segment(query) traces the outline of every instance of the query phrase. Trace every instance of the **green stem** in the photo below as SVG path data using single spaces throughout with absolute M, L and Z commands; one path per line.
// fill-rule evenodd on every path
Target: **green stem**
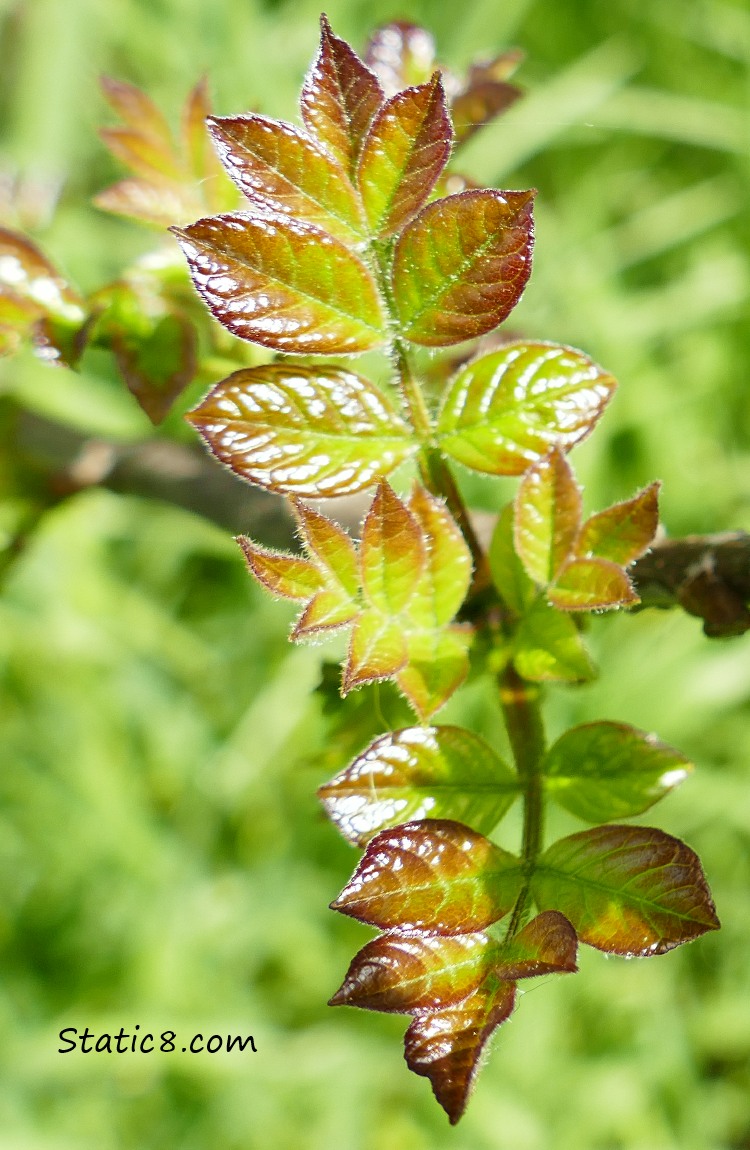
M 513 909 L 506 937 L 511 939 L 521 928 L 530 892 L 532 878 L 542 845 L 544 805 L 541 765 L 545 749 L 545 739 L 539 701 L 539 688 L 523 680 L 509 664 L 500 678 L 500 698 L 506 725 L 523 792 L 524 814 L 521 870 L 523 878 L 522 887 Z

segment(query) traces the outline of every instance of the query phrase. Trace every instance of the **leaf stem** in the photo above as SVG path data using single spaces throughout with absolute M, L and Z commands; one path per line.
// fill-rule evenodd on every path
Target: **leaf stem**
M 532 878 L 542 845 L 544 805 L 541 765 L 545 749 L 545 739 L 539 700 L 539 688 L 521 678 L 510 664 L 500 676 L 500 699 L 507 730 L 523 791 L 524 811 L 522 853 L 522 887 L 513 909 L 506 937 L 511 938 L 520 931 L 530 892 Z

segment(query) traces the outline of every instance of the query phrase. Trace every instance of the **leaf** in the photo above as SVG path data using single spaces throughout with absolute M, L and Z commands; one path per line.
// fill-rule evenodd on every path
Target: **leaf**
M 213 211 L 229 210 L 236 205 L 235 191 L 219 161 L 208 130 L 211 111 L 207 80 L 203 76 L 189 93 L 183 109 L 181 123 L 182 144 L 190 173 L 199 184 L 206 205 Z
M 100 84 L 103 94 L 112 108 L 128 127 L 138 131 L 152 142 L 154 146 L 162 145 L 166 151 L 171 147 L 172 139 L 169 127 L 163 115 L 146 93 L 134 86 L 123 81 L 105 75 L 100 78 Z
M 582 682 L 594 677 L 595 669 L 587 652 L 582 638 L 572 619 L 551 607 L 543 598 L 539 598 L 522 617 L 514 636 L 513 661 L 517 671 L 523 678 L 533 681 L 555 681 Z
M 405 88 L 423 83 L 430 77 L 434 70 L 436 57 L 434 39 L 428 31 L 414 24 L 402 21 L 395 21 L 376 30 L 369 39 L 365 55 L 365 63 L 376 76 L 386 96 L 390 97 Z
M 507 316 L 519 300 L 530 273 L 533 232 L 531 211 L 534 192 L 503 192 L 485 189 L 463 192 L 427 205 L 407 226 L 397 241 L 392 275 L 396 310 L 405 338 L 426 346 L 443 346 L 475 338 L 493 329 Z
M 375 610 L 364 610 L 354 621 L 342 683 L 343 694 L 363 685 L 390 678 L 398 674 L 406 664 L 408 655 L 405 635 L 399 620 Z
M 370 123 L 383 102 L 383 93 L 376 78 L 346 42 L 333 35 L 327 19 L 323 14 L 321 18 L 321 39 L 318 54 L 304 82 L 301 97 L 301 111 L 304 124 L 342 165 L 347 173 L 353 173 Z
M 523 615 L 537 597 L 536 587 L 525 571 L 514 547 L 514 508 L 512 503 L 505 506 L 499 516 L 493 533 L 488 552 L 488 558 L 493 582 L 505 604 L 518 615 Z
M 30 339 L 38 356 L 48 362 L 75 367 L 86 343 L 87 319 L 80 297 L 42 252 L 24 235 L 0 227 L 0 353 L 5 354 L 15 351 L 23 341 Z
M 381 482 L 363 525 L 360 551 L 361 581 L 366 598 L 372 606 L 390 617 L 396 616 L 405 610 L 413 596 L 426 562 L 426 552 L 418 522 L 386 482 Z
M 480 930 L 501 918 L 510 910 L 521 887 L 520 861 L 481 835 L 455 821 L 426 819 L 382 831 L 371 840 L 352 878 L 332 907 L 361 921 L 387 928 L 396 926 L 452 934 Z
M 246 115 L 209 120 L 209 128 L 222 162 L 239 188 L 251 202 L 315 225 L 346 243 L 361 241 L 365 228 L 362 212 L 354 188 L 338 162 L 310 136 L 289 124 L 257 115 Z
M 174 403 L 194 377 L 197 367 L 197 338 L 195 329 L 189 321 L 175 314 L 168 314 L 157 320 L 149 332 L 133 339 L 127 331 L 115 331 L 112 336 L 113 346 L 118 367 L 128 388 L 154 425 L 161 423 Z
M 515 980 L 546 975 L 552 973 L 573 973 L 577 971 L 577 936 L 571 923 L 558 911 L 546 911 L 534 918 L 515 936 L 499 945 L 493 969 L 504 978 Z
M 300 557 L 270 550 L 262 547 L 245 536 L 238 536 L 237 541 L 245 556 L 250 571 L 261 584 L 274 595 L 293 600 L 306 601 L 315 595 L 324 585 L 323 577 L 318 567 L 310 561 Z
M 451 113 L 455 128 L 457 145 L 461 145 L 473 136 L 477 131 L 491 122 L 514 104 L 524 94 L 518 87 L 504 81 L 482 78 L 473 81 L 461 92 L 454 97 L 451 107 Z
M 379 476 L 388 474 L 417 449 L 409 429 L 390 404 L 386 396 L 365 379 L 341 367 L 325 366 L 318 368 L 269 364 L 236 372 L 217 385 L 186 418 L 196 427 L 213 453 L 241 477 L 271 491 L 321 497 L 350 494 L 372 485 Z
M 590 517 L 583 526 L 577 545 L 579 555 L 600 558 L 625 566 L 633 562 L 646 552 L 653 541 L 658 527 L 658 496 L 660 483 L 656 482 L 650 485 L 631 499 L 614 505 L 606 510 Z
M 422 721 L 427 721 L 451 696 L 466 679 L 469 669 L 468 647 L 471 641 L 471 634 L 459 626 L 447 629 L 412 633 L 407 634 L 407 663 L 397 676 L 398 685 Z
M 462 605 L 470 587 L 472 571 L 471 554 L 461 532 L 444 503 L 417 484 L 413 491 L 408 504 L 409 511 L 419 524 L 423 538 L 427 541 L 424 576 L 410 602 L 409 615 L 414 624 L 433 629 L 449 623 Z
M 598 823 L 638 815 L 650 807 L 686 778 L 693 766 L 685 757 L 652 735 L 622 723 L 595 722 L 575 727 L 565 732 L 548 751 L 543 766 L 547 792 L 562 806 L 587 822 Z
M 614 379 L 583 354 L 565 346 L 539 342 L 515 342 L 471 362 L 458 372 L 445 398 L 437 423 L 437 436 L 442 450 L 468 467 L 490 474 L 519 475 L 556 445 L 565 453 L 587 436 L 599 420 L 616 386 Z
M 375 284 L 365 265 L 339 241 L 316 228 L 274 212 L 256 209 L 252 215 L 232 213 L 204 219 L 184 229 L 172 229 L 187 257 L 195 287 L 217 319 L 234 334 L 277 351 L 304 354 L 348 354 L 372 349 L 383 343 L 385 323 Z
M 118 182 L 93 196 L 93 204 L 102 210 L 128 218 L 134 218 L 160 228 L 170 227 L 177 221 L 187 221 L 202 209 L 194 201 L 187 204 L 184 192 L 174 187 L 161 187 L 144 179 L 130 178 Z
M 369 226 L 373 234 L 385 236 L 400 230 L 426 202 L 450 156 L 452 130 L 439 73 L 430 82 L 399 92 L 386 102 L 376 114 L 364 144 L 357 170 L 357 180 Z
M 570 467 L 561 451 L 554 447 L 548 455 L 528 470 L 521 481 L 516 499 L 515 522 L 515 548 L 530 578 L 542 587 L 554 582 L 572 550 L 578 533 L 581 515 L 581 494 Z
M 384 734 L 330 782 L 319 789 L 318 794 L 328 815 L 345 837 L 358 845 L 364 845 L 372 835 L 386 827 L 427 817 L 454 820 L 488 834 L 511 806 L 518 793 L 518 780 L 511 768 L 501 760 L 484 740 L 472 732 L 455 726 L 419 726 Z
M 609 560 L 578 558 L 565 563 L 555 577 L 554 586 L 547 591 L 551 603 L 563 610 L 586 610 L 601 609 L 636 604 L 639 599 L 629 578 L 622 568 Z
M 473 993 L 455 1005 L 414 1018 L 405 1035 L 405 1056 L 407 1064 L 412 1071 L 429 1079 L 436 1099 L 448 1115 L 451 1125 L 455 1125 L 464 1113 L 477 1072 L 482 1051 L 495 1029 L 511 1016 L 515 1003 L 515 984 L 490 975 Z
M 357 551 L 351 538 L 338 524 L 297 499 L 292 499 L 292 506 L 298 523 L 300 536 L 304 550 L 326 575 L 335 579 L 336 583 L 352 600 L 359 594 L 359 575 Z
M 590 829 L 558 841 L 542 855 L 532 881 L 533 895 L 540 909 L 557 909 L 569 919 L 582 942 L 607 952 L 629 956 L 660 954 L 720 926 L 698 856 L 682 842 L 660 830 L 646 827 L 609 825 Z

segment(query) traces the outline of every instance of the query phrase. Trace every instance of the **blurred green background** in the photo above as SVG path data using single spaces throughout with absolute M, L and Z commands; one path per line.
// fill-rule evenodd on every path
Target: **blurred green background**
M 556 691 L 550 705 L 551 734 L 586 718 L 620 719 L 657 732 L 695 759 L 697 772 L 652 818 L 700 851 L 724 925 L 721 932 L 665 957 L 628 963 L 587 951 L 580 976 L 537 984 L 497 1038 L 465 1120 L 451 1131 L 424 1081 L 407 1073 L 399 1048 L 405 1020 L 324 1006 L 368 931 L 326 910 L 357 860 L 317 809 L 314 788 L 361 748 L 376 723 L 365 695 L 348 704 L 352 736 L 332 728 L 318 683 L 327 649 L 288 649 L 289 610 L 259 595 L 246 576 L 228 530 L 162 501 L 93 486 L 67 497 L 20 536 L 38 477 L 7 452 L 0 464 L 0 534 L 9 549 L 0 602 L 0 949 L 0 1144 L 4 1150 L 324 1150 L 749 1150 L 750 1134 L 750 792 L 747 762 L 750 698 L 750 638 L 708 643 L 695 620 L 673 611 L 594 621 L 590 636 L 602 677 L 587 689 Z M 750 138 L 750 8 L 741 0 L 468 0 L 463 4 L 328 0 L 333 28 L 361 47 L 371 26 L 399 16 L 429 25 L 448 66 L 516 44 L 528 54 L 519 76 L 529 96 L 468 147 L 462 168 L 488 184 L 539 188 L 536 268 L 513 329 L 581 346 L 620 378 L 621 389 L 598 434 L 575 454 L 596 509 L 659 476 L 670 534 L 750 527 L 748 360 L 748 142 Z M 95 136 L 109 119 L 96 85 L 102 71 L 143 85 L 174 118 L 187 89 L 206 71 L 220 114 L 255 108 L 293 119 L 298 86 L 316 46 L 318 6 L 307 0 L 0 0 L 2 168 L 22 173 L 38 240 L 84 289 L 97 287 L 154 242 L 146 232 L 91 209 L 89 198 L 119 174 Z M 21 356 L 0 368 L 0 416 L 11 428 L 21 412 L 124 449 L 157 436 L 104 359 L 92 355 L 78 376 Z M 59 1055 L 57 1033 L 64 1026 L 108 1030 L 253 1033 L 257 1055 Z M 444 714 L 502 741 L 487 687 L 468 687 Z M 497 506 L 498 488 L 481 483 L 474 494 L 487 510 Z M 63 193 L 51 223 L 40 226 L 56 185 Z

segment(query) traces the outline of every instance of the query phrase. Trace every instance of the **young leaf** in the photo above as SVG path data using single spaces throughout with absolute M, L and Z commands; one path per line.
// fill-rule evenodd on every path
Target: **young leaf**
M 352 599 L 356 599 L 359 592 L 359 573 L 357 552 L 351 537 L 338 524 L 297 499 L 292 499 L 292 505 L 298 524 L 300 537 L 304 551 L 320 568 L 323 573 L 335 578 L 336 583 Z
M 658 496 L 660 484 L 655 482 L 629 500 L 617 504 L 589 518 L 583 526 L 577 544 L 578 554 L 608 560 L 625 567 L 643 555 L 653 541 L 658 527 Z
M 176 314 L 167 314 L 158 319 L 148 331 L 136 336 L 124 329 L 112 329 L 112 344 L 118 367 L 128 388 L 154 425 L 161 423 L 174 403 L 194 377 L 197 366 L 197 338 L 194 326 L 185 318 Z
M 261 584 L 274 595 L 293 600 L 308 601 L 324 586 L 323 575 L 317 566 L 309 560 L 292 555 L 272 551 L 262 547 L 245 536 L 238 536 L 237 541 L 245 556 L 250 571 Z
M 252 215 L 229 214 L 203 219 L 185 229 L 172 229 L 186 255 L 195 287 L 217 319 L 234 334 L 277 351 L 305 354 L 348 354 L 369 350 L 384 342 L 384 319 L 374 280 L 361 260 L 337 240 L 313 226 L 296 221 L 283 214 L 256 208 Z
M 412 598 L 426 564 L 426 550 L 418 522 L 386 482 L 381 482 L 363 525 L 360 551 L 361 583 L 367 599 L 374 608 L 389 616 L 395 616 L 404 611 Z
M 533 192 L 502 192 L 485 189 L 465 192 L 429 204 L 407 226 L 397 241 L 392 275 L 396 310 L 406 339 L 427 346 L 445 346 L 483 335 L 499 324 L 518 302 L 530 274 L 533 236 L 532 213 Z
M 529 576 L 542 587 L 552 584 L 572 551 L 578 532 L 581 515 L 581 494 L 570 467 L 561 451 L 554 447 L 547 456 L 530 468 L 521 481 L 516 501 L 515 526 L 515 548 Z
M 357 180 L 371 232 L 383 237 L 398 231 L 426 202 L 450 156 L 452 132 L 440 76 L 436 73 L 431 82 L 399 92 L 386 102 L 375 116 L 364 144 L 357 171 Z
M 480 129 L 488 124 L 513 105 L 522 96 L 522 91 L 516 86 L 501 80 L 478 77 L 470 80 L 465 88 L 454 97 L 451 107 L 451 113 L 455 128 L 457 145 L 463 144 Z
M 519 792 L 518 778 L 479 735 L 453 725 L 407 728 L 381 736 L 348 767 L 317 792 L 328 815 L 347 839 L 362 846 L 378 831 L 401 823 L 425 818 L 450 819 L 463 823 L 482 833 L 489 833 L 510 807 Z
M 533 582 L 526 573 L 514 545 L 514 508 L 512 503 L 505 506 L 499 516 L 489 547 L 488 558 L 493 581 L 506 605 L 519 616 L 523 615 L 536 599 L 537 590 Z
M 361 377 L 344 368 L 324 366 L 320 368 L 271 364 L 238 371 L 217 385 L 187 418 L 199 431 L 213 453 L 239 476 L 271 491 L 321 497 L 350 494 L 372 485 L 379 476 L 387 475 L 417 449 L 408 428 L 383 393 Z
M 376 76 L 386 96 L 390 97 L 405 88 L 418 85 L 428 80 L 434 71 L 436 58 L 434 39 L 427 30 L 414 24 L 402 21 L 395 21 L 376 30 L 370 38 L 365 54 L 365 63 Z
M 342 693 L 346 694 L 357 687 L 394 677 L 405 667 L 408 657 L 406 638 L 399 620 L 376 610 L 364 610 L 355 620 L 352 629 L 347 659 L 342 680 Z
M 561 805 L 578 817 L 592 823 L 601 823 L 642 813 L 685 779 L 693 766 L 684 756 L 652 735 L 625 724 L 610 722 L 594 722 L 569 729 L 547 752 L 543 767 L 548 793 Z
M 421 720 L 426 721 L 442 706 L 465 680 L 469 669 L 468 647 L 472 636 L 459 625 L 442 630 L 410 632 L 407 636 L 408 663 L 398 672 L 397 681 L 400 689 L 407 698 Z
M 595 670 L 581 636 L 572 619 L 550 606 L 541 596 L 535 602 L 522 617 L 514 636 L 513 661 L 517 671 L 523 678 L 533 681 L 554 681 L 581 682 L 594 678 Z
M 304 124 L 342 165 L 347 173 L 353 174 L 371 121 L 382 104 L 384 97 L 377 79 L 346 42 L 334 36 L 326 17 L 321 15 L 321 39 L 318 54 L 304 82 L 301 97 L 301 110 Z
M 605 559 L 575 558 L 564 564 L 558 571 L 553 586 L 548 589 L 548 596 L 551 603 L 563 610 L 594 610 L 635 604 L 640 601 L 626 572 L 615 563 Z
M 428 819 L 407 823 L 379 833 L 371 841 L 352 878 L 332 907 L 359 920 L 387 929 L 395 926 L 455 935 L 480 930 L 501 918 L 510 910 L 520 889 L 521 875 L 519 860 L 481 835 L 455 821 Z
M 629 956 L 660 954 L 720 926 L 698 856 L 682 842 L 658 829 L 636 826 L 605 825 L 575 834 L 552 845 L 542 856 L 532 881 L 533 895 L 540 909 L 558 909 L 571 921 L 581 941 L 606 952 Z
M 438 441 L 445 452 L 470 468 L 491 474 L 521 475 L 555 445 L 566 452 L 588 435 L 601 416 L 616 387 L 615 380 L 585 356 L 572 348 L 540 342 L 528 343 L 517 342 L 473 361 L 459 371 L 445 397 L 437 426 Z
M 577 936 L 571 923 L 558 911 L 546 911 L 531 920 L 518 934 L 498 945 L 493 969 L 504 978 L 515 980 L 546 975 L 552 973 L 573 973 L 577 971 Z
M 418 521 L 422 536 L 427 541 L 425 573 L 411 601 L 409 613 L 413 623 L 432 630 L 450 622 L 461 606 L 469 589 L 472 572 L 471 555 L 459 528 L 443 503 L 420 486 L 415 486 L 408 503 L 409 512 Z
M 80 297 L 39 249 L 25 236 L 0 227 L 0 352 L 8 353 L 15 350 L 24 340 L 31 339 L 39 358 L 75 367 L 83 349 L 87 334 L 86 315 Z
M 209 120 L 209 128 L 222 162 L 239 188 L 253 204 L 260 204 L 312 224 L 350 244 L 361 240 L 365 229 L 362 211 L 352 184 L 338 162 L 310 136 L 289 124 L 257 115 L 246 115 Z

